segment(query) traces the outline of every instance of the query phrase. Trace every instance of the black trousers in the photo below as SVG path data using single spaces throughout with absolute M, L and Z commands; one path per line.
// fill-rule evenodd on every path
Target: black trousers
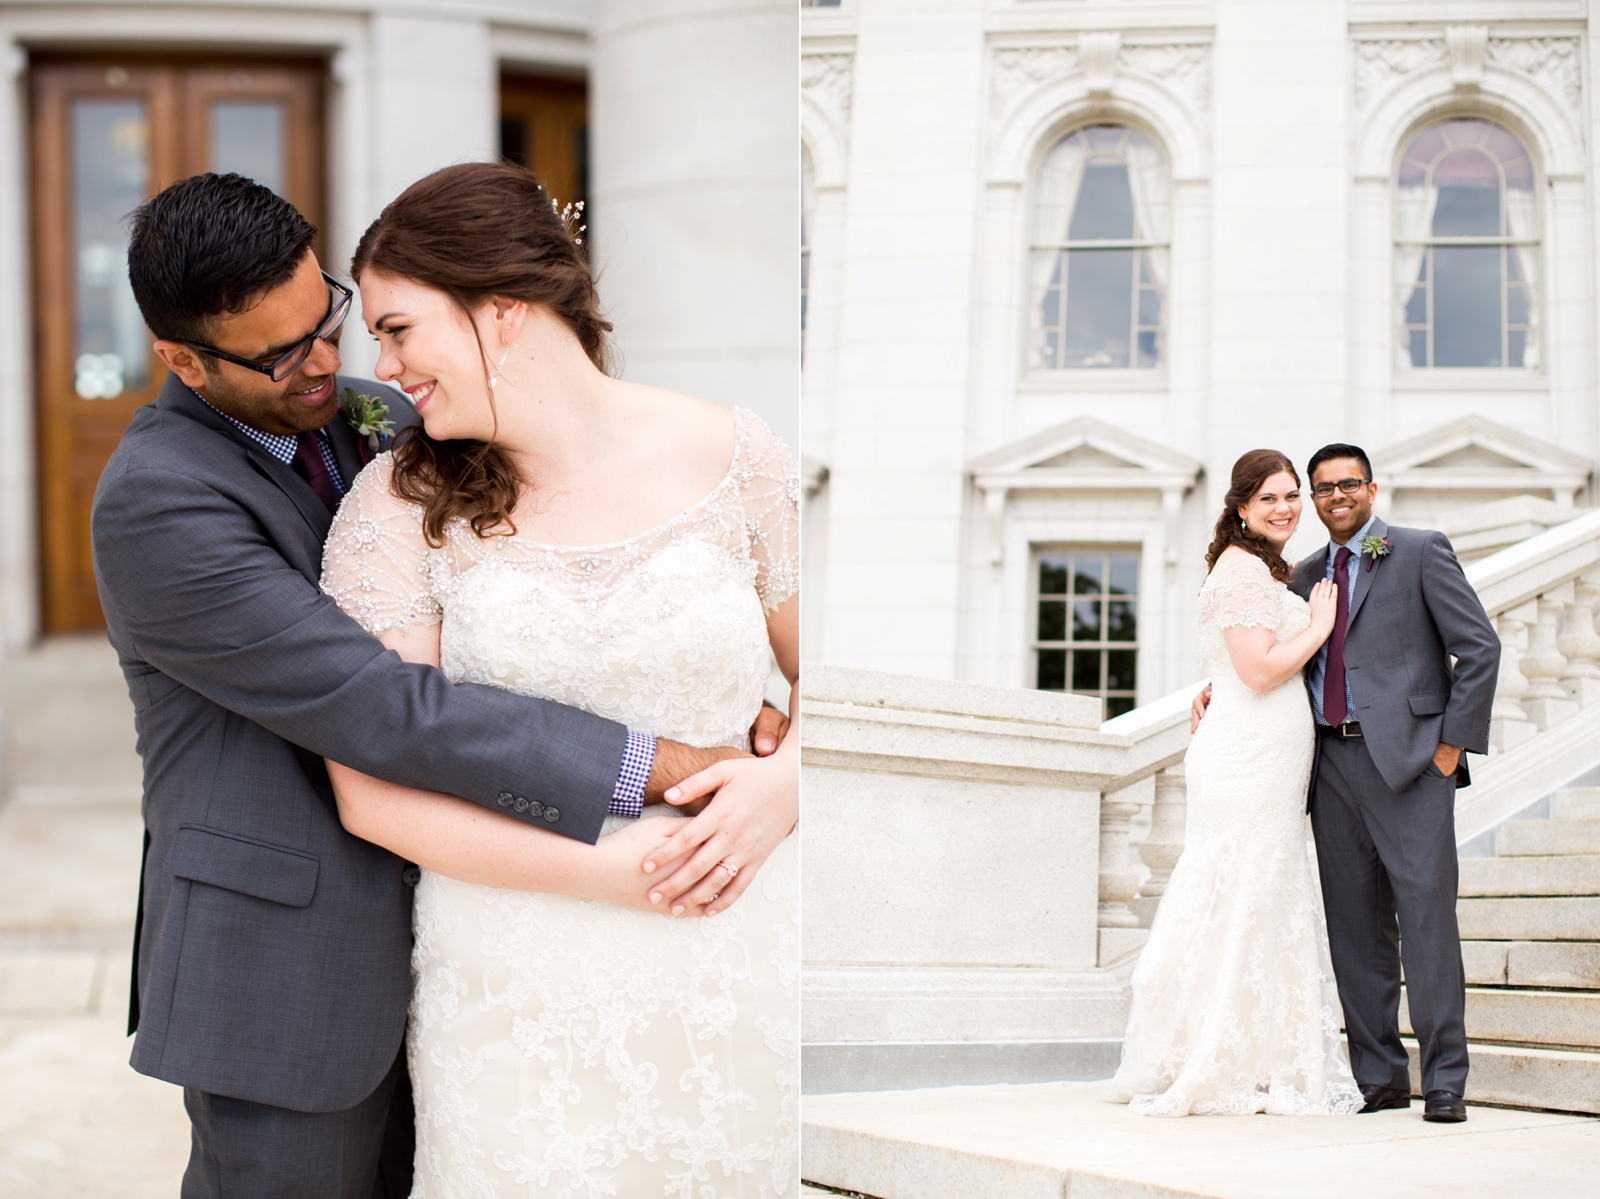
M 182 1182 L 181 1199 L 409 1199 L 415 1140 L 412 1092 L 403 1045 L 391 1070 L 368 1099 L 344 1111 L 324 1113 L 300 1112 L 185 1088 L 184 1097 L 192 1128 L 191 1157 Z
M 1455 779 L 1442 776 L 1432 764 L 1401 793 L 1392 792 L 1376 769 L 1364 741 L 1319 733 L 1319 759 L 1312 794 L 1311 816 L 1326 911 L 1333 968 L 1347 1028 L 1353 1072 L 1358 1083 L 1409 1089 L 1408 1056 L 1399 1034 L 1398 1013 L 1403 967 L 1409 1014 L 1420 1049 L 1422 1089 L 1463 1093 L 1469 1065 L 1464 1020 L 1465 983 L 1456 910 L 1458 871 L 1454 827 Z

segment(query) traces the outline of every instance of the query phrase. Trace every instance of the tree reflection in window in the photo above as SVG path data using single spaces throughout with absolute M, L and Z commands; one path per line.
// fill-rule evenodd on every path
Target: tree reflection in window
M 1536 368 L 1540 365 L 1537 322 L 1538 236 L 1533 166 L 1524 145 L 1504 127 L 1482 119 L 1451 119 L 1430 126 L 1411 140 L 1402 157 L 1397 178 L 1395 263 L 1401 326 L 1397 365 L 1401 368 Z
M 1135 551 L 1110 551 L 1098 548 L 1041 551 L 1038 556 L 1038 592 L 1034 643 L 1036 688 L 1101 697 L 1105 719 L 1121 714 L 1135 707 L 1138 642 L 1138 590 L 1139 554 Z
M 1125 126 L 1104 124 L 1077 129 L 1057 143 L 1043 161 L 1036 180 L 1032 222 L 1029 369 L 1155 368 L 1164 364 L 1165 303 L 1168 267 L 1169 177 L 1164 154 L 1145 134 Z

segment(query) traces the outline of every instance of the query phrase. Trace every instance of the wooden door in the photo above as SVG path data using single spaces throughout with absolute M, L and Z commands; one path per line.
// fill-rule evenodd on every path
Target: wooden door
M 585 82 L 506 74 L 500 79 L 501 157 L 530 169 L 560 205 L 587 199 L 587 90 Z
M 42 624 L 48 633 L 103 627 L 93 574 L 89 535 L 89 510 L 100 473 L 137 407 L 154 399 L 165 377 L 126 280 L 127 216 L 141 201 L 178 179 L 210 169 L 246 172 L 291 200 L 316 224 L 323 208 L 322 98 L 326 68 L 322 62 L 231 59 L 185 59 L 107 55 L 64 57 L 37 56 L 31 71 L 37 459 Z

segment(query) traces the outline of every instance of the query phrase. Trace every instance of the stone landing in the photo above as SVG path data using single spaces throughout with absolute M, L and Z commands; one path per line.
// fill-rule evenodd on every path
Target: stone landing
M 1277 1199 L 1347 1199 L 1351 1196 L 1404 1196 L 1408 1199 L 1594 1199 L 1600 1159 L 1600 1119 L 1473 1106 L 1464 1125 L 1434 1125 L 1422 1121 L 1420 1103 L 1409 1111 L 1345 1117 L 1195 1117 L 1167 1121 L 1140 1117 L 1099 1099 L 1100 1083 L 1069 1083 L 810 1096 L 804 1100 L 803 1178 L 819 1186 L 886 1199 Z

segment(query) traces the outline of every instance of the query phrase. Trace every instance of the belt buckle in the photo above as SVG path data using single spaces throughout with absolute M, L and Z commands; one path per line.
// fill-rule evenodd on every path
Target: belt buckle
M 1338 726 L 1338 732 L 1341 737 L 1347 739 L 1358 739 L 1362 738 L 1359 722 L 1346 720 Z

